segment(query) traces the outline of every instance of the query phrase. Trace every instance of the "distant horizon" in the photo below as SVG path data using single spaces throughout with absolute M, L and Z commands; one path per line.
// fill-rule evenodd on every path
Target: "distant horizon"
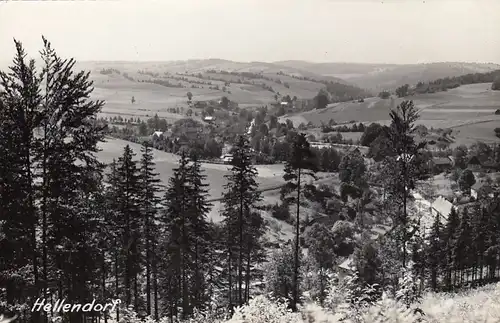
M 94 61 L 99 62 L 158 62 L 181 61 L 204 58 L 217 58 L 240 62 L 253 62 L 273 63 L 288 60 L 301 60 L 314 63 L 337 63 L 393 65 L 423 64 L 437 62 L 477 62 L 500 63 L 500 45 L 497 32 L 500 26 L 500 0 L 405 0 L 391 1 L 369 0 L 318 0 L 312 1 L 266 0 L 164 0 L 160 1 L 140 0 L 113 1 L 14 1 L 0 2 L 0 46 L 4 57 L 11 58 L 15 51 L 13 38 L 22 42 L 29 56 L 37 55 L 43 45 L 42 34 L 48 39 L 61 57 L 71 57 L 80 62 Z
M 396 66 L 419 65 L 446 64 L 483 64 L 500 65 L 500 62 L 463 61 L 439 61 L 419 62 L 413 63 L 367 62 L 345 61 L 313 61 L 309 60 L 293 59 L 277 61 L 261 61 L 257 60 L 249 61 L 241 61 L 224 58 L 194 58 L 170 60 L 93 60 L 95 59 L 87 60 L 82 60 L 72 57 L 65 57 L 59 56 L 63 59 L 74 59 L 78 63 L 154 63 L 167 63 L 178 62 L 201 61 L 205 61 L 216 60 L 237 63 L 251 64 L 254 63 L 274 64 L 278 65 L 281 63 L 292 62 L 312 64 L 331 64 L 374 65 L 392 65 Z M 4 66 L 12 64 L 12 59 L 8 60 L 0 60 L 0 64 Z M 33 58 L 36 62 L 38 57 L 33 57 L 28 53 L 28 58 Z

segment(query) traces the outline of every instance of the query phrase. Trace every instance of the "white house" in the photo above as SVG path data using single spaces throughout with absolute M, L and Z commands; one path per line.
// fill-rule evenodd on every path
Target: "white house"
M 233 155 L 228 153 L 229 154 L 225 154 L 221 156 L 222 161 L 225 163 L 230 163 L 232 161 Z
M 154 139 L 158 139 L 163 138 L 164 134 L 163 136 L 163 132 L 159 131 L 155 131 L 152 135 L 153 140 Z
M 215 121 L 215 117 L 213 116 L 205 116 L 203 120 L 203 121 L 207 122 L 211 122 Z
M 440 195 L 431 205 L 431 209 L 430 210 L 432 215 L 437 216 L 435 215 L 440 215 L 444 221 L 445 220 L 446 220 L 451 212 L 452 208 L 453 208 L 453 204 Z

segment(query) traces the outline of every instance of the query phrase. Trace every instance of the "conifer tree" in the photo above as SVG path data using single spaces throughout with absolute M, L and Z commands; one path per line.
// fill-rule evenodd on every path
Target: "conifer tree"
M 45 297 L 57 290 L 61 298 L 67 297 L 76 302 L 88 296 L 94 281 L 90 274 L 95 269 L 96 261 L 89 261 L 95 253 L 96 243 L 87 239 L 96 235 L 94 215 L 92 205 L 98 198 L 100 175 L 103 169 L 93 153 L 97 152 L 97 144 L 104 136 L 103 128 L 95 121 L 104 102 L 88 100 L 93 88 L 87 72 L 73 73 L 75 60 L 63 60 L 59 58 L 47 40 L 43 36 L 44 48 L 41 52 L 42 68 L 38 74 L 34 60 L 26 61 L 26 54 L 20 42 L 15 41 L 16 55 L 9 73 L 0 72 L 0 93 L 2 134 L 0 138 L 0 146 L 6 149 L 5 159 L 10 165 L 2 165 L 2 199 L 8 196 L 15 197 L 6 203 L 10 214 L 6 219 L 8 240 L 14 233 L 18 242 L 7 247 L 7 251 L 13 246 L 24 258 L 22 266 L 32 273 L 32 278 L 25 276 L 25 282 L 32 282 L 31 286 L 26 285 L 21 288 L 30 292 L 22 295 L 25 302 L 36 299 L 41 291 Z M 40 322 L 39 311 L 32 314 L 32 321 Z M 21 262 L 14 256 L 9 263 L 17 267 Z M 40 245 L 37 240 L 37 231 L 41 232 Z M 76 314 L 74 319 L 81 319 L 81 314 Z M 15 284 L 7 286 L 7 289 L 15 288 Z M 10 175 L 4 176 L 8 168 Z
M 454 271 L 458 271 L 460 273 L 459 277 L 459 283 L 462 284 L 464 283 L 464 276 L 466 273 L 466 271 L 470 266 L 472 262 L 471 259 L 472 251 L 472 241 L 471 218 L 469 212 L 466 207 L 464 208 L 461 215 L 460 219 L 460 223 L 457 229 L 456 236 L 456 241 L 453 252 Z
M 191 301 L 192 307 L 201 310 L 205 309 L 209 300 L 208 289 L 206 275 L 209 271 L 213 261 L 213 242 L 210 233 L 210 224 L 207 220 L 207 216 L 212 206 L 208 201 L 208 184 L 205 183 L 206 177 L 202 170 L 197 155 L 192 156 L 192 163 L 189 168 L 187 174 L 187 179 L 190 190 L 189 194 L 190 200 L 188 214 L 191 234 L 190 238 L 193 251 L 192 252 L 191 267 L 192 276 L 190 288 Z
M 397 233 L 401 233 L 400 241 L 402 252 L 402 266 L 405 267 L 407 262 L 407 242 L 411 240 L 411 235 L 408 230 L 411 223 L 408 214 L 408 201 L 410 196 L 410 192 L 415 186 L 417 179 L 421 176 L 419 152 L 425 146 L 426 142 L 416 143 L 413 135 L 416 130 L 415 123 L 419 117 L 417 110 L 414 105 L 413 101 L 403 101 L 396 109 L 390 111 L 391 123 L 390 127 L 385 128 L 385 134 L 390 144 L 392 154 L 397 157 L 388 159 L 391 161 L 386 165 L 392 175 L 391 182 L 389 186 L 389 196 L 399 209 L 396 213 L 395 218 L 395 224 L 397 228 Z
M 248 215 L 250 215 L 251 210 L 261 198 L 256 180 L 257 172 L 251 162 L 250 147 L 248 141 L 245 137 L 240 136 L 233 152 L 233 157 L 231 161 L 231 173 L 226 176 L 228 182 L 225 187 L 225 192 L 223 196 L 224 209 L 223 214 L 226 233 L 227 266 L 228 284 L 228 306 L 232 311 L 233 301 L 233 284 L 236 283 L 236 304 L 243 305 L 244 301 L 244 291 L 243 287 L 244 273 L 244 258 L 247 248 L 245 245 L 245 237 L 250 231 Z M 234 270 L 236 270 L 236 281 L 233 283 L 233 278 Z
M 123 155 L 118 160 L 116 169 L 117 183 L 117 193 L 116 198 L 118 206 L 118 214 L 117 224 L 121 234 L 122 243 L 121 248 L 124 259 L 124 282 L 125 302 L 127 306 L 132 305 L 132 295 L 134 299 L 133 305 L 137 312 L 139 303 L 139 295 L 138 276 L 141 270 L 141 263 L 142 259 L 140 249 L 142 219 L 140 215 L 140 208 L 139 201 L 140 187 L 139 182 L 140 174 L 137 166 L 137 162 L 133 160 L 136 155 L 132 150 L 129 145 L 125 146 Z
M 445 255 L 442 251 L 443 243 L 442 239 L 443 237 L 443 230 L 441 221 L 440 214 L 437 214 L 432 225 L 430 234 L 428 238 L 427 253 L 427 265 L 430 271 L 430 283 L 432 290 L 437 291 L 438 287 L 438 278 L 441 271 L 442 260 Z
M 170 319 L 172 320 L 180 315 L 184 318 L 189 314 L 189 299 L 187 262 L 190 248 L 188 236 L 188 214 L 190 198 L 189 193 L 188 180 L 189 162 L 185 153 L 182 153 L 179 162 L 179 166 L 175 169 L 173 174 L 169 181 L 164 199 L 165 207 L 163 216 L 164 232 L 167 236 L 164 242 L 162 262 L 162 288 L 163 292 L 166 296 L 166 303 L 164 308 L 169 314 Z M 181 312 L 178 311 L 178 307 L 182 308 Z
M 283 178 L 286 182 L 281 195 L 286 196 L 292 192 L 296 192 L 296 197 L 286 197 L 287 202 L 291 202 L 295 200 L 297 210 L 296 211 L 295 227 L 294 268 L 292 296 L 291 308 L 296 312 L 299 299 L 299 279 L 300 227 L 300 211 L 302 187 L 304 179 L 308 177 L 316 179 L 317 165 L 314 155 L 311 150 L 310 145 L 306 138 L 305 134 L 301 133 L 294 138 L 292 149 L 290 156 L 285 165 Z
M 139 180 L 140 192 L 139 201 L 143 218 L 144 244 L 145 254 L 144 256 L 146 268 L 145 276 L 146 274 L 146 314 L 151 316 L 151 306 L 152 286 L 151 282 L 152 268 L 152 259 L 154 256 L 152 252 L 152 245 L 156 244 L 157 233 L 158 205 L 160 202 L 159 191 L 160 193 L 160 181 L 157 177 L 158 174 L 154 173 L 155 164 L 152 149 L 146 141 L 141 148 L 142 156 L 140 164 L 140 175 Z
M 479 205 L 473 210 L 473 214 L 471 220 L 471 237 L 472 241 L 471 246 L 471 259 L 473 272 L 472 275 L 472 280 L 474 281 L 478 279 L 482 282 L 483 276 L 484 261 L 484 257 L 487 247 L 487 234 L 489 230 L 488 226 L 489 224 L 487 211 L 485 208 L 481 208 Z M 477 276 L 479 270 L 479 278 Z
M 451 289 L 455 282 L 454 276 L 452 274 L 454 271 L 454 267 L 453 258 L 455 245 L 456 241 L 455 237 L 458 227 L 460 223 L 460 219 L 458 213 L 455 208 L 452 208 L 447 220 L 444 230 L 443 234 L 443 238 L 444 250 L 445 255 L 443 258 L 443 268 L 445 272 L 444 282 L 447 290 L 451 290 Z

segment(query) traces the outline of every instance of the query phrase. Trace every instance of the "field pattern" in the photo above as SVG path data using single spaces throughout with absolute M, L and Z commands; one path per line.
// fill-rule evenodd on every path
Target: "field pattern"
M 493 129 L 500 126 L 500 115 L 494 115 L 495 111 L 500 108 L 500 92 L 491 90 L 491 83 L 482 83 L 480 84 L 467 85 L 441 93 L 416 95 L 404 99 L 413 100 L 416 106 L 420 111 L 421 119 L 416 123 L 435 128 L 452 128 L 457 140 L 469 143 L 481 140 L 488 142 L 500 141 L 494 134 Z M 403 99 L 397 98 L 386 99 L 374 98 L 367 98 L 363 103 L 353 102 L 331 104 L 326 109 L 308 111 L 303 113 L 287 115 L 280 118 L 282 123 L 289 118 L 297 127 L 300 123 L 306 124 L 310 121 L 317 127 L 333 118 L 337 123 L 346 123 L 352 121 L 361 122 L 368 124 L 374 122 L 389 124 L 388 118 L 390 110 L 395 108 Z

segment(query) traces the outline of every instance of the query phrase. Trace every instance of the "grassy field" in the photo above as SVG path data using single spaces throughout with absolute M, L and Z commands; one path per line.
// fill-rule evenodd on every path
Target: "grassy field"
M 98 157 L 101 162 L 110 163 L 114 159 L 118 159 L 123 153 L 123 148 L 128 144 L 137 155 L 136 160 L 140 160 L 140 152 L 141 146 L 137 144 L 117 139 L 107 139 L 106 142 L 100 143 L 99 147 L 103 150 L 98 153 Z M 210 194 L 211 198 L 218 198 L 222 196 L 223 188 L 227 181 L 223 176 L 227 174 L 230 166 L 218 164 L 207 164 L 205 163 L 201 165 L 207 176 L 207 181 L 210 185 Z M 154 160 L 156 164 L 156 170 L 163 184 L 166 184 L 173 173 L 173 169 L 177 167 L 177 162 L 179 157 L 173 154 L 157 150 L 154 150 Z M 268 187 L 273 187 L 282 183 L 283 165 L 277 164 L 275 165 L 260 165 L 256 166 L 258 173 L 258 183 L 260 188 L 264 189 Z
M 495 110 L 500 108 L 500 91 L 492 91 L 490 82 L 463 86 L 445 92 L 430 94 L 418 95 L 406 98 L 414 101 L 416 106 L 420 111 L 421 119 L 417 122 L 428 127 L 441 128 L 453 128 L 457 142 L 467 144 L 480 140 L 488 142 L 495 142 L 500 140 L 494 136 L 493 128 L 500 126 L 500 115 L 494 115 Z M 280 118 L 282 122 L 288 118 L 297 126 L 301 123 L 311 122 L 319 126 L 322 122 L 327 123 L 331 118 L 338 122 L 348 122 L 353 120 L 365 123 L 378 122 L 382 124 L 389 124 L 389 111 L 400 103 L 403 99 L 393 99 L 367 98 L 364 103 L 353 102 L 332 104 L 325 109 L 315 110 L 293 115 L 287 115 Z
M 241 63 L 218 60 L 197 61 L 158 63 L 85 62 L 77 64 L 77 68 L 91 72 L 91 78 L 94 82 L 94 91 L 91 98 L 107 101 L 101 114 L 106 116 L 139 117 L 148 118 L 155 114 L 173 121 L 183 116 L 166 112 L 168 108 L 188 108 L 187 101 L 187 92 L 192 92 L 194 101 L 218 100 L 224 96 L 244 107 L 265 105 L 274 102 L 276 93 L 304 98 L 312 98 L 326 85 L 316 82 L 296 79 L 291 76 L 308 76 L 320 80 L 326 78 L 321 76 L 285 67 L 281 68 L 273 64 L 263 63 Z M 255 77 L 211 72 L 213 70 L 218 70 L 240 73 L 252 73 L 260 75 Z M 172 87 L 144 82 L 154 80 L 172 83 Z M 101 70 L 112 68 L 118 70 L 110 74 L 100 74 Z M 157 73 L 154 77 L 140 72 Z M 130 102 L 133 95 L 136 101 L 134 105 Z M 340 79 L 325 77 L 330 80 L 341 81 Z M 285 74 L 276 74 L 281 71 Z

